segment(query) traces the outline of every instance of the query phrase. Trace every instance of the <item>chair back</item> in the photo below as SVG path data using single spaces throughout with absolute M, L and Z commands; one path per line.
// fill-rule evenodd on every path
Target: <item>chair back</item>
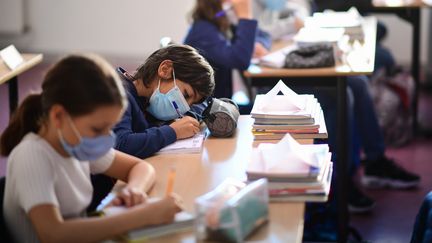
M 3 206 L 5 187 L 6 179 L 5 177 L 1 177 L 0 180 L 0 236 L 1 242 L 13 242 L 5 221 L 4 218 L 3 210 Z

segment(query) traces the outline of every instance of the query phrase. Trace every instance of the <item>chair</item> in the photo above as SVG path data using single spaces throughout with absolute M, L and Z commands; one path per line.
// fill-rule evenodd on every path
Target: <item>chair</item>
M 432 191 L 426 195 L 417 215 L 416 219 L 411 240 L 411 243 L 415 243 L 432 242 Z
M 0 215 L 0 236 L 1 242 L 13 242 L 8 229 L 7 228 L 6 223 L 4 219 L 3 210 L 3 206 L 5 186 L 6 179 L 5 177 L 1 177 L 0 180 L 0 208 L 1 206 Z

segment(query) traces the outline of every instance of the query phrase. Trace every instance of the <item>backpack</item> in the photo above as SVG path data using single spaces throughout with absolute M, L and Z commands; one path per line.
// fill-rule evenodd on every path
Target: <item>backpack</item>
M 413 114 L 412 105 L 415 85 L 413 78 L 409 72 L 398 67 L 390 71 L 380 70 L 371 78 L 371 92 L 379 124 L 382 130 L 386 146 L 401 146 L 409 142 L 413 137 Z

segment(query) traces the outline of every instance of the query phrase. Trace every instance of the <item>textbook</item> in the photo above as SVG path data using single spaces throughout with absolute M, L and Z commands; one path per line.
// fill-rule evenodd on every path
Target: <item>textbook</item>
M 309 118 L 299 119 L 284 119 L 278 118 L 278 119 L 258 118 L 253 118 L 255 119 L 254 124 L 259 125 L 303 125 L 314 124 L 315 122 L 315 118 L 313 117 Z
M 202 149 L 204 141 L 206 137 L 207 132 L 207 128 L 194 136 L 190 138 L 178 140 L 172 144 L 169 145 L 163 148 L 159 151 L 158 150 L 157 154 L 170 154 L 191 153 L 200 153 Z
M 333 170 L 331 161 L 328 166 L 329 167 L 326 171 L 325 177 L 323 183 L 322 188 L 316 189 L 312 188 L 302 189 L 295 190 L 295 189 L 290 190 L 290 189 L 281 190 L 278 192 L 270 190 L 269 192 L 270 196 L 270 202 L 295 202 L 299 201 L 308 202 L 325 202 L 328 200 L 328 196 L 330 192 L 332 174 Z
M 173 222 L 171 223 L 151 226 L 136 229 L 128 232 L 108 242 L 118 242 L 116 241 L 125 242 L 130 242 L 143 241 L 147 239 L 154 238 L 174 233 L 192 230 L 194 225 L 195 216 L 187 212 L 183 211 L 176 214 Z M 103 210 L 105 216 L 114 215 L 121 212 L 128 210 L 124 207 L 120 206 L 110 206 Z M 154 200 L 158 200 L 157 198 Z

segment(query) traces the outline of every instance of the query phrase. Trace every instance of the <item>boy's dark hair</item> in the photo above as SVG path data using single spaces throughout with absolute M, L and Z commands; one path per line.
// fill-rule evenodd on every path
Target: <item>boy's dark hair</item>
M 87 114 L 102 106 L 117 105 L 125 108 L 127 104 L 125 93 L 118 76 L 112 67 L 103 59 L 95 55 L 72 55 L 62 59 L 50 69 L 46 75 L 42 84 L 42 93 L 29 95 L 22 103 L 17 110 L 12 116 L 8 126 L 0 137 L 0 154 L 4 156 L 9 155 L 12 150 L 28 132 L 38 132 L 41 126 L 46 119 L 50 109 L 53 105 L 58 104 L 62 105 L 71 116 L 79 116 Z
M 184 45 L 173 44 L 160 49 L 151 54 L 145 62 L 136 71 L 134 75 L 134 80 L 141 79 L 146 87 L 149 87 L 150 83 L 157 77 L 159 65 L 165 60 L 171 60 L 173 64 L 173 68 L 175 73 L 176 78 L 190 85 L 195 90 L 205 98 L 211 96 L 214 90 L 215 85 L 214 76 L 214 71 L 208 62 L 199 54 L 197 50 L 190 46 Z

